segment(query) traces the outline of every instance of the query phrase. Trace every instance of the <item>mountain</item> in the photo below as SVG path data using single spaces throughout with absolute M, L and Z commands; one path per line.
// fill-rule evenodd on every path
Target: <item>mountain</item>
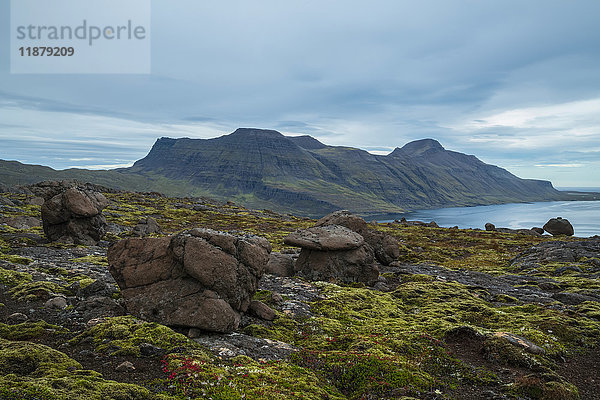
M 241 128 L 230 134 L 211 139 L 181 139 L 161 138 L 156 141 L 148 155 L 129 168 L 106 171 L 67 170 L 59 171 L 37 166 L 37 171 L 23 171 L 23 164 L 18 168 L 0 162 L 0 181 L 7 183 L 22 183 L 25 178 L 32 180 L 36 175 L 45 179 L 76 178 L 128 190 L 158 191 L 172 195 L 210 196 L 223 200 L 231 200 L 253 208 L 265 208 L 311 216 L 320 216 L 337 209 L 344 208 L 363 215 L 394 214 L 411 209 L 565 199 L 565 194 L 556 190 L 546 181 L 521 179 L 501 168 L 483 163 L 474 156 L 446 150 L 440 143 L 430 138 L 411 142 L 385 156 L 372 154 L 356 148 L 326 145 L 309 136 L 286 137 L 277 131 L 251 128 Z M 20 170 L 20 181 L 15 182 L 15 169 Z
M 553 188 L 550 182 L 521 179 L 498 167 L 483 163 L 475 157 L 446 150 L 434 139 L 425 139 L 409 143 L 386 156 L 374 155 L 356 148 L 328 146 L 309 136 L 287 137 L 276 131 L 246 128 L 240 128 L 231 134 L 212 139 L 159 139 L 146 157 L 136 162 L 127 172 L 135 174 L 154 174 L 186 182 L 195 187 L 223 198 L 232 198 L 251 207 L 265 207 L 311 215 L 320 215 L 339 208 L 346 208 L 361 214 L 397 213 L 407 209 L 560 199 L 562 194 Z

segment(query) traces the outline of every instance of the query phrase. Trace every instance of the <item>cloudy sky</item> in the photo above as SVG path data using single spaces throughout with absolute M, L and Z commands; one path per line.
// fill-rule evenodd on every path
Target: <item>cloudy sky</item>
M 383 155 L 413 139 L 436 138 L 448 149 L 476 155 L 484 161 L 503 167 L 523 178 L 549 179 L 558 187 L 600 187 L 600 83 L 600 3 L 596 0 L 567 1 L 541 0 L 450 0 L 292 1 L 270 0 L 240 1 L 152 0 L 151 51 L 151 75 L 49 74 L 10 74 L 10 2 L 0 0 L 0 158 L 59 167 L 109 168 L 128 165 L 145 155 L 158 136 L 204 138 L 230 133 L 238 127 L 274 128 L 286 134 L 309 134 L 327 144 L 353 146 Z

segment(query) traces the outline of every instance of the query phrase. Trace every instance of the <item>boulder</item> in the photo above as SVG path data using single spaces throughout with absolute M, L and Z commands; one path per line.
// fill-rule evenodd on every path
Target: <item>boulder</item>
M 345 227 L 361 235 L 364 239 L 373 249 L 376 260 L 385 266 L 398 259 L 400 253 L 398 240 L 392 236 L 376 230 L 369 229 L 368 224 L 363 219 L 358 216 L 353 214 L 346 210 L 340 210 L 327 215 L 316 222 L 315 227 L 323 227 L 329 225 L 337 225 Z
M 141 236 L 139 237 L 147 236 L 153 233 L 161 233 L 162 231 L 160 226 L 154 218 L 150 217 L 142 218 L 134 228 L 132 232 L 135 236 Z
M 368 226 L 365 220 L 358 216 L 353 214 L 347 210 L 340 210 L 329 214 L 321 218 L 317 222 L 314 226 L 319 226 L 336 225 L 343 226 L 349 229 L 362 235 L 366 231 L 368 230 Z
M 233 235 L 208 229 L 192 229 L 172 237 L 154 238 L 132 238 L 121 241 L 108 248 L 109 270 L 121 289 L 127 310 L 138 318 L 173 326 L 182 326 L 217 332 L 230 332 L 237 328 L 240 322 L 240 313 L 247 311 L 269 258 L 271 249 L 267 240 L 253 235 Z
M 369 245 L 365 244 L 357 248 L 348 250 L 328 251 L 322 251 L 303 248 L 297 261 L 296 268 L 300 274 L 313 281 L 329 281 L 333 280 L 347 283 L 360 282 L 371 284 L 377 281 L 379 274 L 379 269 L 372 249 Z
M 294 276 L 295 272 L 295 266 L 297 255 L 293 254 L 284 254 L 276 252 L 271 253 L 271 254 L 265 270 L 266 273 L 282 277 L 287 277 Z
M 47 198 L 41 208 L 42 222 L 44 231 L 49 240 L 88 245 L 95 245 L 102 237 L 106 230 L 106 221 L 101 211 L 108 205 L 108 201 L 101 193 L 92 191 L 81 187 L 71 187 Z M 54 192 L 48 191 L 52 195 Z
M 558 218 L 553 218 L 548 221 L 543 227 L 545 231 L 555 236 L 560 235 L 564 235 L 571 236 L 575 233 L 573 227 L 569 221 L 560 217 L 556 217 Z
M 0 224 L 5 224 L 11 227 L 18 229 L 28 229 L 34 227 L 40 226 L 41 224 L 40 220 L 37 218 L 25 216 L 18 216 L 11 218 L 0 218 Z
M 533 231 L 539 234 L 539 235 L 543 235 L 544 233 L 544 229 L 539 227 L 533 227 L 532 226 L 531 231 Z
M 268 306 L 262 302 L 257 300 L 252 300 L 249 306 L 250 313 L 259 318 L 265 320 L 269 321 L 273 321 L 276 316 L 276 312 Z
M 495 225 L 489 222 L 485 224 L 485 230 L 488 231 L 495 231 L 496 229 Z
M 368 230 L 363 233 L 364 241 L 371 246 L 374 252 L 374 256 L 378 262 L 384 265 L 388 265 L 392 262 L 396 261 L 400 255 L 399 241 L 395 237 L 376 230 Z
M 334 251 L 355 249 L 365 244 L 363 236 L 343 226 L 337 225 L 327 225 L 314 227 L 292 233 L 284 238 L 284 243 L 293 246 L 300 247 L 304 249 L 324 251 Z

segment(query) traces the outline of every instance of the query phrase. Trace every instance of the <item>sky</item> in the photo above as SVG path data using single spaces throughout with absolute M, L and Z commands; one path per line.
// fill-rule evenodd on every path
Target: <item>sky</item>
M 358 147 L 376 154 L 386 154 L 410 141 L 423 138 L 435 138 L 447 149 L 475 155 L 485 162 L 501 166 L 520 177 L 551 180 L 556 187 L 600 187 L 600 30 L 598 23 L 600 4 L 597 0 L 488 0 L 397 0 L 244 1 L 152 0 L 151 74 L 10 74 L 10 1 L 0 0 L 0 158 L 60 168 L 77 167 L 97 169 L 127 166 L 146 155 L 157 137 L 211 138 L 230 133 L 240 126 L 274 129 L 288 135 L 309 134 L 326 144 Z

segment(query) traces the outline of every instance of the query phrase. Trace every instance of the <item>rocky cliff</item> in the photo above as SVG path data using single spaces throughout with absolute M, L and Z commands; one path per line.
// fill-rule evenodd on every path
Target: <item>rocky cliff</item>
M 553 188 L 550 182 L 521 179 L 498 167 L 486 164 L 472 156 L 446 150 L 434 139 L 426 139 L 412 142 L 386 156 L 374 155 L 356 148 L 328 146 L 309 136 L 287 137 L 276 131 L 242 128 L 231 134 L 212 139 L 159 139 L 146 157 L 138 161 L 126 172 L 134 174 L 156 174 L 172 179 L 180 180 L 220 197 L 228 197 L 254 207 L 266 207 L 284 211 L 292 211 L 307 215 L 321 215 L 336 209 L 345 208 L 361 214 L 394 213 L 407 209 L 560 199 L 562 194 Z

